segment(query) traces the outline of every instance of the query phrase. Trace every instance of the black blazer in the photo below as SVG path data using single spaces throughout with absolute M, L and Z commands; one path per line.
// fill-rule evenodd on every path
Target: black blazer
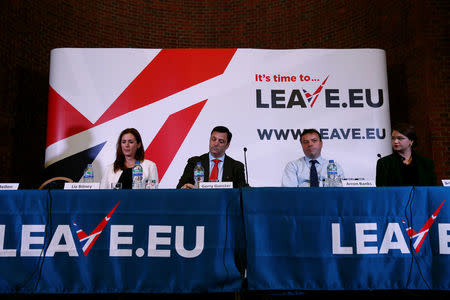
M 403 163 L 400 155 L 395 152 L 394 153 L 378 160 L 376 170 L 376 186 L 403 186 L 408 185 L 406 184 L 402 175 L 402 167 Z M 434 169 L 434 164 L 432 160 L 413 152 L 412 155 L 412 163 L 416 164 L 417 168 L 417 186 L 436 186 L 436 175 Z
M 233 181 L 233 187 L 236 188 L 248 186 L 246 183 L 244 172 L 244 166 L 241 162 L 237 161 L 226 155 L 225 155 L 223 167 L 222 181 Z M 193 171 L 196 164 L 200 161 L 205 171 L 205 182 L 209 182 L 209 152 L 200 156 L 196 156 L 189 158 L 189 159 L 182 175 L 177 185 L 177 188 L 181 188 L 186 183 L 194 184 L 194 180 Z

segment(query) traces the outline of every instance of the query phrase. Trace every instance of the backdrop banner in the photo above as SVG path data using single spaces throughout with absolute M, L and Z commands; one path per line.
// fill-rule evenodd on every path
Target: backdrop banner
M 201 190 L 201 200 L 197 191 L 161 190 L 149 191 L 127 190 L 109 191 L 4 191 L 0 193 L 0 293 L 178 293 L 233 292 L 241 289 L 241 276 L 238 268 L 243 271 L 242 262 L 244 243 L 236 243 L 243 235 L 239 191 L 231 190 Z
M 403 188 L 303 188 L 300 193 L 298 188 L 286 188 L 281 191 L 274 188 L 248 189 L 243 190 L 244 213 L 246 220 L 248 271 L 248 285 L 250 290 L 367 290 L 400 289 L 431 289 L 448 290 L 450 285 L 450 192 L 447 188 Z M 323 189 L 334 189 L 329 194 Z
M 212 128 L 218 125 L 228 126 L 233 135 L 227 154 L 238 160 L 244 161 L 243 147 L 247 148 L 249 184 L 256 187 L 280 186 L 282 173 L 287 163 L 303 155 L 299 141 L 300 133 L 307 128 L 315 128 L 322 134 L 324 145 L 322 155 L 328 159 L 333 159 L 343 166 L 347 178 L 374 179 L 377 156 L 391 154 L 389 106 L 385 51 L 378 49 L 307 49 L 285 50 L 241 49 L 78 49 L 63 48 L 51 50 L 48 125 L 45 164 L 50 175 L 69 177 L 78 182 L 87 163 L 93 163 L 96 182 L 100 180 L 106 166 L 114 161 L 117 140 L 122 129 L 134 127 L 141 133 L 146 157 L 156 163 L 162 188 L 175 188 L 189 157 L 206 153 Z

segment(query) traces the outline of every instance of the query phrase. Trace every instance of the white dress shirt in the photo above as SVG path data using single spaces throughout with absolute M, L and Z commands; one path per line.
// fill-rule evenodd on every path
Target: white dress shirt
M 104 169 L 102 179 L 100 185 L 100 189 L 112 189 L 111 184 L 116 184 L 118 181 L 123 171 L 124 170 L 119 170 L 116 172 L 114 172 L 114 164 L 110 164 Z M 141 164 L 143 171 L 143 178 L 145 183 L 147 179 L 148 180 L 156 180 L 156 184 L 159 184 L 158 175 L 156 164 L 152 161 L 145 159 Z

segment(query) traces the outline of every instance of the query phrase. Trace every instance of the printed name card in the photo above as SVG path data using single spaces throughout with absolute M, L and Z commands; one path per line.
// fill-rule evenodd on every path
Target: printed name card
M 349 179 L 343 179 L 342 181 L 343 187 L 375 187 L 375 180 L 367 180 L 361 179 L 363 180 Z
M 95 189 L 99 189 L 99 187 L 100 183 L 98 182 L 94 183 L 65 183 L 64 188 L 66 190 L 78 190 Z
M 220 189 L 229 188 L 233 188 L 233 182 L 202 182 L 199 184 L 199 188 L 202 189 Z
M 19 186 L 19 183 L 1 183 L 0 186 L 0 190 L 17 190 Z
M 443 186 L 448 187 L 450 186 L 450 179 L 442 179 L 442 182 Z

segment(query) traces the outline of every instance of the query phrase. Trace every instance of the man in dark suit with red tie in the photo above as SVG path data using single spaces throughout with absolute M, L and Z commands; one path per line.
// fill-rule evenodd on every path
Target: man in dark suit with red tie
M 177 186 L 177 188 L 188 189 L 194 188 L 194 180 L 193 171 L 198 162 L 200 162 L 205 171 L 205 182 L 211 181 L 228 182 L 233 182 L 233 187 L 236 188 L 247 186 L 244 173 L 244 165 L 240 162 L 226 155 L 225 152 L 228 148 L 230 144 L 232 136 L 231 132 L 225 126 L 217 126 L 212 130 L 209 143 L 209 152 L 200 156 L 196 156 L 189 158 L 186 166 Z

